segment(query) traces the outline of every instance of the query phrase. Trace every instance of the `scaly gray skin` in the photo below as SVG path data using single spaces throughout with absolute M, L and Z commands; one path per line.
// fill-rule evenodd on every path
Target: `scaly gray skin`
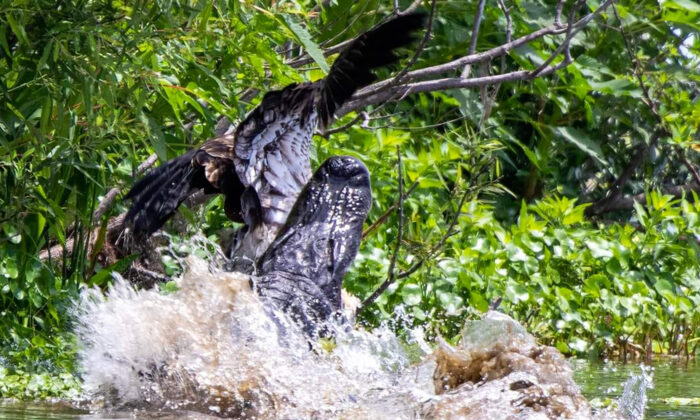
M 356 256 L 362 236 L 362 227 L 371 206 L 371 192 L 368 170 L 362 162 L 355 158 L 347 156 L 335 156 L 324 162 L 301 192 L 286 222 L 273 242 L 257 263 L 257 273 L 259 277 L 254 277 L 253 288 L 262 298 L 289 314 L 298 322 L 309 337 L 329 335 L 323 322 L 340 317 L 342 307 L 341 288 L 343 276 Z

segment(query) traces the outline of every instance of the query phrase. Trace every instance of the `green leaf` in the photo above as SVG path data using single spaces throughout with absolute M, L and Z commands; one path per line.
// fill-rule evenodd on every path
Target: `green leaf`
M 665 1 L 661 3 L 662 8 L 666 9 L 667 8 L 673 8 L 680 9 L 696 13 L 700 13 L 700 4 L 695 1 L 687 0 L 673 0 L 671 1 Z
M 554 131 L 560 135 L 565 140 L 579 148 L 582 151 L 597 160 L 601 165 L 607 165 L 602 152 L 598 144 L 591 139 L 584 133 L 572 127 L 555 127 Z
M 126 257 L 125 257 L 111 265 L 101 270 L 90 278 L 87 282 L 88 286 L 102 285 L 110 276 L 112 272 L 122 272 L 140 255 L 136 254 L 132 254 Z
M 167 150 L 165 142 L 165 137 L 163 132 L 158 124 L 151 116 L 146 117 L 149 130 L 151 134 L 150 139 L 154 150 L 158 156 L 159 159 L 163 162 L 167 161 Z
M 23 25 L 17 22 L 12 12 L 7 12 L 9 13 L 5 13 L 5 17 L 10 26 L 12 31 L 16 36 L 19 40 L 27 46 L 32 46 L 28 38 Z
M 403 297 L 403 301 L 409 306 L 414 305 L 419 305 L 422 299 L 422 291 L 419 285 L 411 283 L 404 286 L 401 291 L 401 296 Z
M 319 46 L 313 41 L 311 36 L 305 28 L 299 24 L 289 15 L 284 15 L 280 19 L 294 35 L 301 44 L 302 44 L 309 55 L 327 75 L 330 69 Z

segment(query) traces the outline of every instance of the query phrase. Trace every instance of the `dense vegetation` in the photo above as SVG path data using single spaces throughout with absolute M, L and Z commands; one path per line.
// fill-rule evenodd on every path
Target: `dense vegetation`
M 463 320 L 486 310 L 491 302 L 502 297 L 501 309 L 519 319 L 543 340 L 570 354 L 694 354 L 700 336 L 700 204 L 698 200 L 700 152 L 700 5 L 691 1 L 561 2 L 550 0 L 444 1 L 423 3 L 425 11 L 435 5 L 432 33 L 411 68 L 421 69 L 485 51 L 553 25 L 559 4 L 563 25 L 602 8 L 567 42 L 567 32 L 538 37 L 507 52 L 440 75 L 461 82 L 524 70 L 528 77 L 437 86 L 384 105 L 369 102 L 364 115 L 353 111 L 336 123 L 337 133 L 315 136 L 314 167 L 329 155 L 353 154 L 371 169 L 375 204 L 368 219 L 366 239 L 345 287 L 365 299 L 389 277 L 388 290 L 361 312 L 361 319 L 372 326 L 403 312 L 409 315 L 396 329 L 421 325 L 430 333 L 457 340 Z M 75 387 L 75 340 L 70 333 L 70 305 L 82 286 L 106 286 L 111 271 L 124 271 L 134 256 L 104 267 L 98 255 L 106 245 L 108 222 L 127 208 L 121 199 L 105 198 L 112 187 L 128 188 L 138 176 L 138 166 L 154 152 L 161 161 L 213 136 L 220 115 L 236 122 L 261 99 L 259 93 L 293 82 L 322 77 L 326 62 L 322 53 L 395 12 L 392 2 L 336 0 L 331 2 L 158 0 L 149 2 L 66 0 L 3 0 L 0 9 L 0 396 L 58 396 Z M 186 239 L 199 231 L 215 241 L 222 229 L 230 226 L 217 199 L 182 211 L 190 226 L 169 225 L 175 252 L 162 256 L 166 275 L 178 272 L 177 258 L 197 247 Z M 555 72 L 531 72 L 549 63 L 561 64 Z M 474 48 L 470 48 L 476 22 L 481 24 Z M 411 7 L 401 0 L 399 10 Z

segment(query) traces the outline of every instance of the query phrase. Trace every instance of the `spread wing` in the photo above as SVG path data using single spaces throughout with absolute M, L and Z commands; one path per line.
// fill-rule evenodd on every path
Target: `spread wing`
M 299 192 L 312 175 L 309 160 L 309 145 L 318 121 L 318 116 L 313 103 L 319 91 L 318 84 L 307 83 L 298 85 L 290 85 L 282 90 L 268 93 L 263 99 L 262 103 L 241 123 L 236 131 L 236 138 L 233 158 L 238 176 L 244 186 L 253 188 L 259 199 L 263 222 L 267 224 L 279 225 L 283 224 Z

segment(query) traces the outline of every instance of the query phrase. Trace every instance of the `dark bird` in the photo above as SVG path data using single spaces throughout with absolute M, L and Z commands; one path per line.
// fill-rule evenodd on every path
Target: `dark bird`
M 415 38 L 414 33 L 423 26 L 425 16 L 421 12 L 395 18 L 359 36 L 338 56 L 326 77 L 320 81 L 291 84 L 280 90 L 268 92 L 233 133 L 208 140 L 202 146 L 163 164 L 138 181 L 125 198 L 133 200 L 125 220 L 132 232 L 150 234 L 156 231 L 170 218 L 185 199 L 196 191 L 203 190 L 205 194 L 218 193 L 225 195 L 225 212 L 230 219 L 248 226 L 248 242 L 269 244 L 285 221 L 301 189 L 311 178 L 311 170 L 308 155 L 311 138 L 318 125 L 324 128 L 331 123 L 335 113 L 356 91 L 377 79 L 372 70 L 398 61 L 394 50 L 410 43 Z M 252 234 L 256 226 L 266 227 Z M 255 244 L 242 244 L 247 248 Z

